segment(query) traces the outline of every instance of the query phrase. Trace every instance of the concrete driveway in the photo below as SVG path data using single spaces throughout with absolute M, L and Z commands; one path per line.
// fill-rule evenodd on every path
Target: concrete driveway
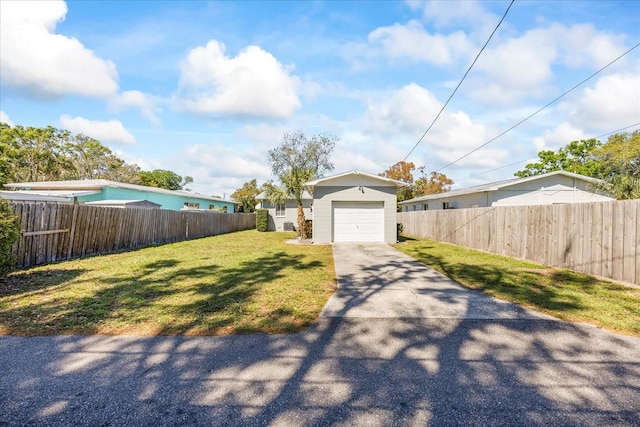
M 0 426 L 29 425 L 151 426 L 164 425 L 243 426 L 537 426 L 640 426 L 640 339 L 608 333 L 592 327 L 556 321 L 467 291 L 385 247 L 369 245 L 358 248 L 334 245 L 341 288 L 325 309 L 322 317 L 304 333 L 288 335 L 253 335 L 218 337 L 112 337 L 108 336 L 0 337 Z
M 540 313 L 525 309 L 518 305 L 498 300 L 464 287 L 407 255 L 386 244 L 374 243 L 340 243 L 333 245 L 333 253 L 339 288 L 323 309 L 321 317 L 375 318 L 474 319 L 512 319 L 551 318 Z

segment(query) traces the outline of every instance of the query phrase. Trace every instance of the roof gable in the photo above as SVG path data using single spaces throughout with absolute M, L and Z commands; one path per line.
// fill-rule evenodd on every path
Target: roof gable
M 601 180 L 594 178 L 566 171 L 560 170 L 524 178 L 514 178 L 470 187 L 462 189 L 453 190 L 441 193 L 427 195 L 399 202 L 401 204 L 439 199 L 445 197 L 451 197 L 486 192 L 502 190 L 514 186 L 555 176 L 563 176 L 583 181 L 592 184 L 601 182 Z
M 356 170 L 318 179 L 305 183 L 305 186 L 311 189 L 316 186 L 348 185 L 360 185 L 364 182 L 381 186 L 403 187 L 407 185 L 406 183 L 381 176 L 370 174 Z

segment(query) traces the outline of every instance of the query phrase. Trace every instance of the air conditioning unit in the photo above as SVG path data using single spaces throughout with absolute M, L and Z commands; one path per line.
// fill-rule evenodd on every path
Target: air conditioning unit
M 294 226 L 293 222 L 285 222 L 283 223 L 284 231 L 294 231 Z

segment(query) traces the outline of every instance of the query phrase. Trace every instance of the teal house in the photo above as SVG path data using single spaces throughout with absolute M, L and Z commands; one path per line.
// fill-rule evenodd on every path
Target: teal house
M 4 186 L 12 191 L 0 191 L 0 197 L 16 201 L 49 201 L 75 203 L 87 203 L 106 206 L 127 206 L 126 201 L 148 202 L 145 206 L 177 211 L 186 210 L 215 210 L 232 213 L 236 211 L 237 202 L 231 201 L 183 190 L 176 191 L 99 179 L 90 180 L 54 181 L 11 183 Z

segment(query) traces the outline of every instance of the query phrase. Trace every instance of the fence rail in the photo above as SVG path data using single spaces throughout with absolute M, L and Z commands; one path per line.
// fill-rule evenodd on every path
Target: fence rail
M 527 260 L 550 266 L 555 266 L 640 285 L 640 200 L 623 201 L 537 206 L 519 206 L 448 210 L 406 212 L 398 213 L 398 222 L 403 224 L 406 235 L 446 242 Z
M 229 214 L 210 211 L 184 212 L 155 209 L 125 209 L 80 205 L 49 203 L 13 203 L 14 212 L 20 217 L 21 235 L 19 241 L 14 244 L 12 251 L 16 255 L 18 268 L 90 255 L 103 254 L 123 250 L 187 240 L 255 228 L 255 214 Z

